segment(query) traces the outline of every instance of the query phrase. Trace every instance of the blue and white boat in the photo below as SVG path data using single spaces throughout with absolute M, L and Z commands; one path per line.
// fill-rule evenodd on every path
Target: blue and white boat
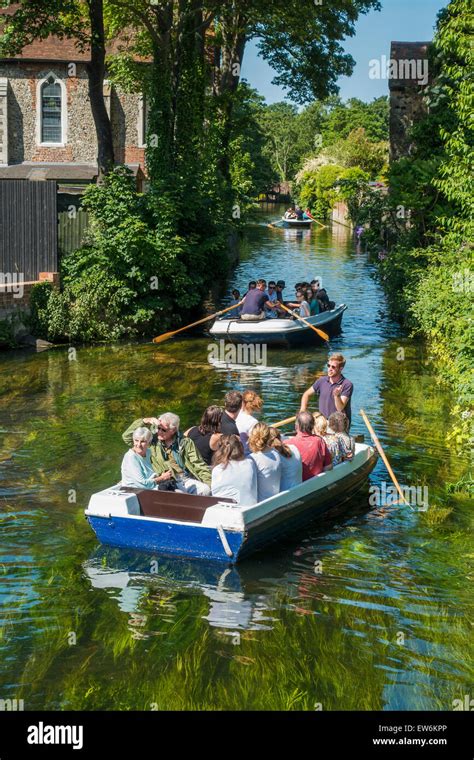
M 288 318 L 274 318 L 268 319 L 242 320 L 238 318 L 223 318 L 215 321 L 209 331 L 212 337 L 219 340 L 223 339 L 231 343 L 239 343 L 293 346 L 317 343 L 324 343 L 323 339 L 307 325 L 299 320 Z M 342 317 L 347 307 L 344 303 L 332 309 L 306 319 L 313 326 L 320 328 L 330 337 L 340 333 Z
M 172 492 L 127 488 L 118 485 L 92 495 L 84 514 L 100 541 L 108 545 L 174 556 L 215 560 L 233 564 L 304 526 L 323 514 L 349 502 L 364 486 L 377 461 L 376 451 L 369 445 L 356 443 L 354 458 L 253 506 L 240 505 L 230 500 Z

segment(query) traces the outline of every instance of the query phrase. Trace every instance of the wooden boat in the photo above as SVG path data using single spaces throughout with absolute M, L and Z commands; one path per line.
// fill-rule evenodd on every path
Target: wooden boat
M 289 318 L 272 318 L 252 321 L 235 318 L 230 319 L 224 318 L 215 321 L 209 332 L 214 338 L 232 343 L 241 343 L 291 346 L 307 344 L 324 343 L 324 341 L 316 332 L 299 320 L 293 320 Z M 331 337 L 340 332 L 343 313 L 347 308 L 346 304 L 341 304 L 333 309 L 308 318 L 308 322 L 322 329 Z
M 214 497 L 204 497 L 174 492 L 127 488 L 118 485 L 92 495 L 84 514 L 100 541 L 108 545 L 169 555 L 222 561 L 233 564 L 307 524 L 324 513 L 349 502 L 364 485 L 377 460 L 376 451 L 369 445 L 356 443 L 354 459 L 345 462 L 284 492 L 251 506 L 239 505 L 231 500 Z
M 314 220 L 309 218 L 305 219 L 290 219 L 282 217 L 281 221 L 286 225 L 292 228 L 309 228 L 314 222 Z

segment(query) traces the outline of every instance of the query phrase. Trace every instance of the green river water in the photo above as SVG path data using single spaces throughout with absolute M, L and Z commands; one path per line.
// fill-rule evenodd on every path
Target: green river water
M 403 337 L 387 315 L 383 292 L 365 255 L 357 251 L 346 229 L 299 231 L 270 229 L 262 222 L 277 215 L 267 208 L 245 236 L 240 263 L 228 282 L 242 291 L 251 278 L 285 278 L 289 297 L 297 280 L 321 276 L 331 298 L 347 304 L 342 333 L 330 346 L 346 354 L 346 375 L 354 382 L 353 433 L 365 432 L 358 408 L 366 410 L 403 484 L 427 489 L 429 508 L 369 506 L 368 490 L 348 507 L 234 568 L 126 552 L 99 546 L 82 513 L 91 493 L 118 481 L 124 448 L 120 433 L 136 418 L 170 410 L 180 414 L 184 427 L 196 423 L 207 404 L 220 403 L 228 389 L 252 387 L 265 399 L 263 418 L 271 422 L 295 414 L 301 394 L 325 367 L 327 347 L 268 351 L 266 365 L 236 366 L 210 359 L 211 339 L 201 334 L 163 343 L 78 347 L 75 361 L 65 347 L 37 353 L 27 351 L 4 353 L 0 358 L 0 699 L 23 699 L 25 709 L 137 710 L 172 709 L 300 710 L 453 709 L 453 701 L 469 694 L 472 628 L 469 589 L 472 555 L 469 503 L 463 496 L 446 496 L 445 482 L 458 480 L 467 463 L 446 448 L 450 389 L 436 384 L 429 356 L 423 346 Z M 380 460 L 370 483 L 390 482 Z

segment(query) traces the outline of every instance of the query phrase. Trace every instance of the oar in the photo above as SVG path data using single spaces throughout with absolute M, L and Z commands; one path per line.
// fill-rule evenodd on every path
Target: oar
M 208 321 L 237 307 L 243 304 L 243 299 L 242 301 L 229 307 L 219 311 L 202 319 L 187 325 L 174 331 L 168 332 L 159 336 L 155 337 L 153 340 L 154 343 L 160 343 L 166 340 L 180 332 L 186 330 L 190 328 Z
M 407 506 L 411 506 L 406 500 L 396 477 L 387 458 L 378 438 L 374 430 L 363 409 L 360 409 L 360 413 L 368 429 L 377 450 L 380 455 L 395 486 L 402 500 Z
M 329 335 L 323 331 L 317 328 L 309 322 L 304 318 L 298 315 L 294 315 L 292 311 L 285 306 L 282 302 L 279 302 L 279 306 L 281 307 L 289 313 L 296 317 L 296 318 L 304 323 L 312 329 L 321 337 L 326 341 L 329 341 Z
M 270 425 L 270 427 L 276 427 L 274 428 L 280 427 L 295 421 L 296 420 L 296 416 L 294 416 L 280 421 L 276 423 Z

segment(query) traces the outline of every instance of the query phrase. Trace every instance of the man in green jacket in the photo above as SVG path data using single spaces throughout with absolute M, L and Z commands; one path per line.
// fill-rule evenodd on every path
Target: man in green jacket
M 144 426 L 149 428 L 153 435 L 152 441 L 150 445 L 150 455 L 152 467 L 158 475 L 167 474 L 167 479 L 175 478 L 177 484 L 177 488 L 188 493 L 203 495 L 210 495 L 211 474 L 210 469 L 205 463 L 192 440 L 184 436 L 179 432 L 180 418 L 175 414 L 168 412 L 158 417 L 152 417 L 139 419 L 133 422 L 123 434 L 123 439 L 128 446 L 133 446 L 133 433 L 135 429 Z

